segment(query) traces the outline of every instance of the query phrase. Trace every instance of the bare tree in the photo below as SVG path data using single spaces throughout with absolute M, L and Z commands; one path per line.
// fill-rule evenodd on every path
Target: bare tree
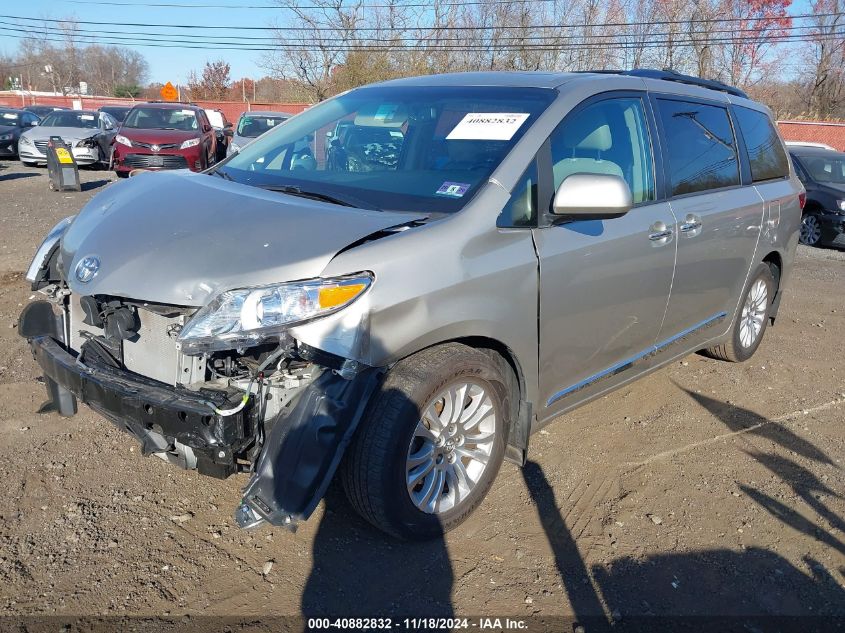
M 199 77 L 195 71 L 191 71 L 187 82 L 190 93 L 192 99 L 221 100 L 227 98 L 230 87 L 230 64 L 222 60 L 206 63 Z
M 811 114 L 825 119 L 837 113 L 841 115 L 841 109 L 845 100 L 845 37 L 842 33 L 843 19 L 842 15 L 845 5 L 844 0 L 815 0 L 813 7 L 814 14 L 811 47 L 808 55 L 811 79 L 807 88 L 807 108 Z

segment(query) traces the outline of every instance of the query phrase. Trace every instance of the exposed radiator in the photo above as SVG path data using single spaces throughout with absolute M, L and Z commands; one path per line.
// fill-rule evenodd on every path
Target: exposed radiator
M 123 341 L 124 364 L 128 370 L 173 386 L 178 382 L 187 383 L 193 380 L 202 380 L 201 376 L 196 376 L 200 369 L 204 374 L 204 367 L 197 366 L 196 359 L 183 356 L 176 347 L 176 341 L 168 336 L 167 331 L 168 326 L 180 323 L 180 317 L 169 318 L 144 309 L 138 309 L 140 324 L 137 339 Z M 77 295 L 71 295 L 70 306 L 70 340 L 71 348 L 78 352 L 85 340 L 79 331 L 86 331 L 96 335 L 103 335 L 103 330 L 83 323 L 84 314 Z

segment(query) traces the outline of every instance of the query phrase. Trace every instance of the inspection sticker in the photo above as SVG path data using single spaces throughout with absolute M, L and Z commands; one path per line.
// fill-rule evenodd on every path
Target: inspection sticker
M 83 114 L 78 117 L 82 120 L 89 121 L 93 121 L 95 117 L 94 116 L 94 115 Z
M 471 185 L 466 183 L 456 183 L 447 181 L 442 184 L 435 194 L 458 198 L 463 197 Z
M 510 140 L 530 115 L 527 113 L 468 113 L 464 117 L 447 136 L 446 140 Z

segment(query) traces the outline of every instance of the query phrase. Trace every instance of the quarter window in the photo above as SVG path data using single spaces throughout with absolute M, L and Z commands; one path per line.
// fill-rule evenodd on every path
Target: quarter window
M 680 101 L 659 99 L 659 113 L 662 121 L 668 155 L 671 195 L 680 195 L 738 185 L 740 181 L 737 155 L 733 132 L 727 110 L 723 107 Z
M 578 173 L 597 174 L 610 174 L 622 177 L 631 188 L 634 204 L 654 200 L 654 186 L 652 152 L 642 101 L 638 98 L 620 98 L 601 101 L 588 106 L 565 119 L 550 137 L 555 191 L 568 176 Z
M 510 199 L 504 208 L 497 223 L 498 227 L 527 227 L 536 226 L 537 212 L 538 171 L 536 165 L 536 161 L 532 161 L 531 165 L 525 171 L 517 184 L 514 188 Z
M 735 107 L 734 111 L 736 120 L 746 145 L 751 169 L 752 178 L 753 182 L 784 178 L 788 176 L 789 172 L 788 160 L 785 151 L 769 116 L 761 112 L 742 107 Z

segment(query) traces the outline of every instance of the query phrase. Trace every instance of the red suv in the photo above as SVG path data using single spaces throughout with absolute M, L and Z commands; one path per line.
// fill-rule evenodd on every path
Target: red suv
M 216 135 L 203 109 L 194 105 L 178 103 L 146 103 L 134 106 L 126 116 L 115 138 L 113 148 L 113 168 L 119 176 L 127 176 L 132 170 L 139 169 L 155 170 L 188 168 L 194 171 L 202 170 L 215 163 L 216 149 Z

